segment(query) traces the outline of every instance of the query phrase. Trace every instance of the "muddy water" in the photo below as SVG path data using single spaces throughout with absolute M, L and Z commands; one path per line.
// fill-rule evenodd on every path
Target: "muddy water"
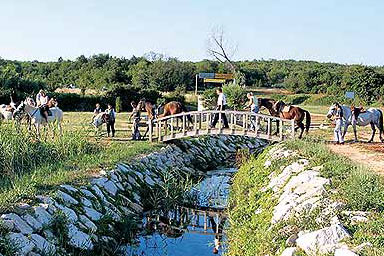
M 181 208 L 170 214 L 169 219 L 177 219 L 177 225 L 164 225 L 159 217 L 157 217 L 157 224 L 151 227 L 156 231 L 148 235 L 142 235 L 139 239 L 137 245 L 127 248 L 125 255 L 160 256 L 194 256 L 198 255 L 201 256 L 217 254 L 222 256 L 225 251 L 225 233 L 226 217 L 224 211 L 227 205 L 231 178 L 236 171 L 234 168 L 224 168 L 208 172 L 206 177 L 190 191 L 195 194 L 197 198 L 197 206 L 193 208 Z M 147 216 L 143 221 L 144 227 L 153 220 L 154 216 Z

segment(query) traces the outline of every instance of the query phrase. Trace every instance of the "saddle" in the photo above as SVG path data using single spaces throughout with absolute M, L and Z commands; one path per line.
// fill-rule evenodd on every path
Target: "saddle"
M 11 106 L 6 106 L 5 109 L 5 111 L 9 112 L 13 112 L 14 110 L 15 109 Z
M 291 109 L 291 105 L 286 105 L 282 108 L 282 112 L 289 112 Z

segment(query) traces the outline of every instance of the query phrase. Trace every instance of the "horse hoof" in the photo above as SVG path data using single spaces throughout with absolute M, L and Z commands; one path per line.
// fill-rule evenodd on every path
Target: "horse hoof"
M 373 141 L 374 140 L 369 140 L 368 143 L 372 143 Z

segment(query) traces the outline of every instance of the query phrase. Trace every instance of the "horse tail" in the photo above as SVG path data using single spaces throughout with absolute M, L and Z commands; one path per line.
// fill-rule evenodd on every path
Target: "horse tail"
M 383 122 L 384 124 L 383 119 L 384 119 L 383 117 L 383 113 L 379 108 L 378 110 L 380 114 L 379 119 L 379 126 L 380 132 L 384 132 L 384 127 Z
M 311 121 L 311 117 L 309 112 L 305 110 L 304 111 L 306 117 L 306 121 L 305 128 L 306 132 L 308 132 L 310 127 Z

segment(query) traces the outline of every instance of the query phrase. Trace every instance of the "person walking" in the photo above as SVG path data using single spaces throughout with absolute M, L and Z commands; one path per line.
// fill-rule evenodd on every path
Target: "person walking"
M 344 144 L 344 140 L 341 127 L 343 126 L 343 111 L 341 107 L 338 103 L 335 103 L 336 108 L 335 117 L 335 123 L 334 136 L 334 140 L 336 144 Z
M 131 115 L 130 114 L 129 119 L 130 121 L 133 117 L 132 132 L 132 140 L 140 140 L 141 136 L 139 129 L 139 125 L 141 117 L 141 113 L 137 103 L 133 101 L 131 102 L 131 106 L 133 109 Z
M 218 95 L 217 104 L 216 110 L 223 111 L 226 109 L 226 105 L 227 105 L 226 101 L 226 97 L 222 90 L 222 88 L 218 88 L 216 91 L 217 95 Z M 226 117 L 225 113 L 220 113 L 222 121 L 224 122 L 224 127 L 222 128 L 229 128 L 228 121 Z M 214 117 L 213 121 L 210 126 L 210 128 L 214 128 L 219 119 L 219 113 L 216 113 Z
M 247 95 L 248 101 L 247 106 L 253 114 L 254 113 L 258 113 L 259 111 L 259 106 L 257 97 L 251 92 L 249 93 L 247 93 Z M 255 116 L 251 116 L 250 118 L 251 128 L 252 129 L 255 131 L 257 129 L 256 118 Z
M 110 104 L 108 104 L 108 108 L 105 111 L 105 112 L 108 116 L 109 117 L 106 123 L 107 127 L 107 135 L 109 138 L 111 131 L 112 133 L 112 137 L 116 136 L 115 135 L 115 128 L 116 112 L 114 110 L 112 105 Z

